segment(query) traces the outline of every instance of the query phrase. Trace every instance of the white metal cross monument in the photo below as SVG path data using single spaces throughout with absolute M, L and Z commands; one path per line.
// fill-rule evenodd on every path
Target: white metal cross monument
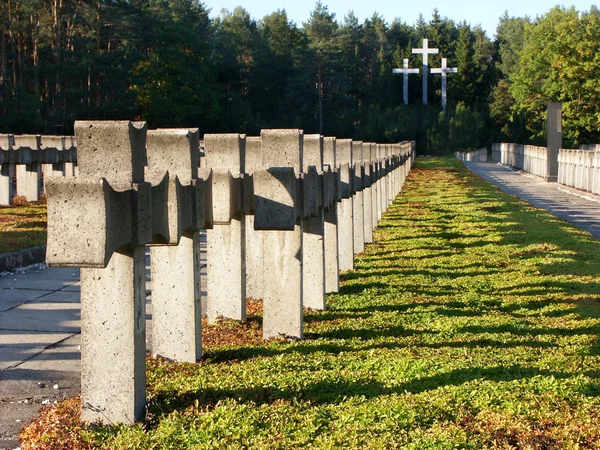
M 423 39 L 423 48 L 413 48 L 412 51 L 413 54 L 422 54 L 423 62 L 423 105 L 428 103 L 427 87 L 428 63 L 428 58 L 429 54 L 437 54 L 439 50 L 436 48 L 428 48 L 428 39 Z
M 447 68 L 447 59 L 442 57 L 442 68 L 432 68 L 431 71 L 432 74 L 441 74 L 442 78 L 442 107 L 445 112 L 447 101 L 447 73 L 457 73 L 457 68 Z
M 412 69 L 408 68 L 409 59 L 403 59 L 403 68 L 394 68 L 392 72 L 395 74 L 403 74 L 403 96 L 404 104 L 408 104 L 408 74 L 418 74 L 420 69 Z

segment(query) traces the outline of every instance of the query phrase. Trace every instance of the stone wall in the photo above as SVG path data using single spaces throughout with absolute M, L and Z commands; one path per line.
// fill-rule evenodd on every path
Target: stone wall
M 560 149 L 558 156 L 558 183 L 563 185 L 600 195 L 600 152 L 596 144 L 590 145 L 582 145 L 580 149 Z M 504 143 L 497 143 L 492 145 L 492 160 L 499 162 L 542 177 L 546 177 L 547 160 L 547 149 L 543 147 Z
M 547 178 L 548 162 L 547 164 L 548 152 L 546 147 L 508 143 L 494 143 L 492 146 L 492 160 L 503 164 L 508 165 L 543 178 Z
M 564 185 L 596 194 L 600 194 L 600 150 L 596 151 L 592 150 L 561 149 L 559 155 L 559 161 L 558 182 Z
M 456 158 L 461 161 L 480 162 L 486 162 L 488 159 L 488 153 L 487 148 L 482 148 L 476 151 L 468 152 L 456 152 Z

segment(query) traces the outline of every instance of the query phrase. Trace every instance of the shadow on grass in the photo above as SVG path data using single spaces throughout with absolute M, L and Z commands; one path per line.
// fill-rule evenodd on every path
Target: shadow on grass
M 466 286 L 404 285 L 397 288 L 413 295 L 431 297 L 431 301 L 383 305 L 366 302 L 364 306 L 351 306 L 339 311 L 309 314 L 305 321 L 315 328 L 306 332 L 306 342 L 281 345 L 249 346 L 231 349 L 219 348 L 206 351 L 207 362 L 237 361 L 288 354 L 310 355 L 321 352 L 336 355 L 348 352 L 366 352 L 379 349 L 429 348 L 434 349 L 452 348 L 559 349 L 561 344 L 539 340 L 537 336 L 591 336 L 594 343 L 584 349 L 591 355 L 600 355 L 599 327 L 583 323 L 571 327 L 541 326 L 526 322 L 497 325 L 474 325 L 458 326 L 452 334 L 461 338 L 428 343 L 428 338 L 407 343 L 408 339 L 394 339 L 416 336 L 443 337 L 436 330 L 415 330 L 402 326 L 385 326 L 378 328 L 356 327 L 355 319 L 367 319 L 378 312 L 405 313 L 417 308 L 430 308 L 436 315 L 450 317 L 474 317 L 501 313 L 514 320 L 524 317 L 523 312 L 541 310 L 559 303 L 566 305 L 569 301 L 551 299 L 529 300 L 529 296 L 544 296 L 559 293 L 572 297 L 578 294 L 600 294 L 599 283 L 552 281 L 537 281 L 533 280 L 515 286 L 489 289 L 484 285 L 481 292 L 503 299 L 475 303 L 456 301 L 435 301 L 436 297 L 456 297 L 466 291 Z M 469 244 L 458 241 L 465 236 L 434 220 L 456 220 L 458 216 L 443 208 L 431 212 L 432 218 L 408 218 L 393 212 L 379 228 L 386 230 L 397 227 L 392 221 L 424 223 L 431 222 L 431 231 L 419 226 L 419 238 L 434 238 L 445 242 L 439 246 L 423 246 L 409 250 L 430 251 L 428 255 L 413 256 L 399 254 L 404 250 L 386 251 L 386 241 L 407 242 L 416 236 L 385 237 L 378 245 L 382 248 L 362 257 L 363 263 L 399 260 L 403 258 L 421 260 L 455 255 L 465 248 L 479 248 L 489 245 L 511 246 L 513 264 L 527 261 L 533 265 L 532 272 L 556 274 L 598 274 L 598 260 L 590 255 L 600 254 L 600 243 L 574 231 L 562 221 L 539 212 L 533 221 L 530 207 L 514 199 L 496 197 L 496 190 L 469 173 L 460 172 L 461 182 L 468 181 L 474 188 L 466 194 L 474 205 L 493 201 L 494 205 L 483 205 L 486 225 L 502 235 L 500 242 L 484 238 Z M 417 394 L 476 381 L 508 382 L 539 377 L 566 379 L 582 375 L 597 379 L 600 375 L 595 371 L 566 372 L 558 370 L 533 368 L 515 364 L 506 366 L 461 368 L 414 379 L 392 387 L 373 380 L 323 379 L 295 389 L 267 386 L 233 389 L 208 388 L 201 391 L 178 394 L 168 393 L 155 395 L 149 409 L 162 412 L 185 408 L 197 400 L 204 405 L 216 405 L 219 401 L 231 398 L 255 404 L 268 404 L 281 400 L 303 399 L 315 404 L 339 403 L 350 397 L 376 398 L 387 395 Z M 342 281 L 346 283 L 339 292 L 343 295 L 352 295 L 375 289 L 390 290 L 394 278 L 410 275 L 425 275 L 452 278 L 493 275 L 503 271 L 491 261 L 480 264 L 467 264 L 454 270 L 445 269 L 441 264 L 425 269 L 402 270 L 393 264 L 343 274 Z M 600 317 L 599 304 L 593 301 L 583 302 L 574 298 L 572 308 L 539 312 L 541 316 L 558 317 L 574 314 L 580 320 Z M 590 383 L 581 388 L 581 394 L 590 397 L 600 397 L 599 384 Z M 547 263 L 540 256 L 552 256 L 558 250 L 574 255 Z M 476 226 L 483 220 L 465 214 L 465 220 Z M 531 248 L 537 244 L 549 249 L 532 253 Z M 319 330 L 319 324 L 332 324 L 336 329 Z M 379 276 L 379 281 L 359 280 Z M 503 298 L 509 294 L 513 298 L 508 302 Z M 470 293 L 479 293 L 475 285 Z M 513 273 L 505 269 L 507 277 Z M 454 176 L 457 171 L 446 171 Z
M 345 353 L 352 353 L 367 352 L 371 350 L 395 350 L 411 348 L 419 348 L 442 349 L 447 348 L 468 349 L 501 348 L 507 349 L 528 348 L 548 349 L 557 348 L 556 344 L 534 340 L 517 340 L 511 341 L 480 338 L 458 341 L 448 341 L 433 343 L 406 344 L 399 342 L 382 342 L 372 343 L 366 342 L 363 346 L 354 342 L 350 343 L 340 342 L 327 336 L 328 333 L 312 333 L 312 342 L 304 344 L 299 344 L 283 348 L 248 346 L 232 349 L 224 349 L 208 350 L 205 354 L 206 362 L 217 363 L 231 361 L 244 361 L 256 358 L 273 357 L 288 354 L 312 355 L 316 353 L 326 353 L 334 355 Z M 438 334 L 435 332 L 421 332 L 413 334 Z M 321 343 L 321 339 L 329 339 L 328 343 Z
M 475 381 L 507 382 L 538 377 L 552 377 L 556 379 L 567 379 L 575 375 L 571 373 L 513 365 L 481 368 L 477 367 L 454 370 L 416 379 L 390 388 L 378 381 L 357 380 L 357 381 L 341 380 L 337 377 L 321 380 L 296 389 L 292 388 L 279 388 L 271 386 L 253 386 L 249 388 L 229 389 L 206 388 L 202 390 L 175 394 L 171 393 L 159 393 L 152 396 L 149 403 L 149 411 L 154 414 L 167 414 L 178 409 L 183 409 L 196 402 L 205 407 L 213 407 L 223 400 L 234 398 L 238 403 L 249 403 L 257 405 L 270 404 L 277 402 L 298 400 L 309 401 L 312 405 L 337 404 L 344 402 L 353 397 L 371 399 L 389 395 L 418 394 L 450 386 L 458 386 Z M 592 396 L 599 396 L 600 390 L 597 385 L 588 384 L 582 393 Z M 597 376 L 597 373 L 583 373 L 587 376 Z

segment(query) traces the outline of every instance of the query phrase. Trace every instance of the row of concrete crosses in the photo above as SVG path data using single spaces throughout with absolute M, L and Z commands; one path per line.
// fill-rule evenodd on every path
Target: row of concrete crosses
M 48 232 L 47 263 L 52 266 L 81 267 L 82 411 L 83 420 L 127 423 L 142 419 L 145 407 L 146 297 L 145 246 L 150 246 L 152 313 L 152 353 L 175 361 L 196 362 L 202 357 L 200 265 L 200 230 L 207 230 L 206 309 L 209 322 L 221 318 L 244 319 L 247 297 L 263 300 L 263 337 L 303 338 L 303 308 L 325 309 L 325 293 L 339 291 L 339 271 L 353 269 L 353 255 L 364 252 L 365 244 L 373 241 L 373 231 L 382 214 L 400 191 L 414 157 L 415 143 L 378 144 L 304 134 L 302 130 L 262 130 L 260 138 L 236 134 L 204 135 L 204 163 L 199 165 L 200 145 L 198 130 L 148 130 L 144 122 L 75 122 L 79 176 L 48 180 Z
M 423 39 L 423 48 L 412 48 L 412 54 L 422 54 L 423 64 L 422 68 L 423 72 L 423 104 L 428 104 L 428 58 L 429 54 L 437 54 L 440 49 L 428 47 L 428 39 Z M 442 74 L 442 107 L 445 112 L 447 101 L 447 73 L 457 73 L 457 68 L 447 68 L 447 58 L 442 58 L 442 68 L 431 68 L 431 74 Z M 408 67 L 409 62 L 408 59 L 403 59 L 403 68 L 393 68 L 393 74 L 403 74 L 403 96 L 404 104 L 408 104 L 408 74 L 419 74 L 419 69 L 412 69 Z

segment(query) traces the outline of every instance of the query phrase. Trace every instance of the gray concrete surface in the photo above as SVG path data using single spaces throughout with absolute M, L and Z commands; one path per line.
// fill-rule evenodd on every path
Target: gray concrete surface
M 544 209 L 559 218 L 589 233 L 600 241 L 600 197 L 593 194 L 566 187 L 557 183 L 548 183 L 541 178 L 497 163 L 489 162 L 465 162 L 465 166 L 485 180 L 490 182 L 505 192 L 518 197 L 536 207 Z
M 17 447 L 17 436 L 20 428 L 36 415 L 40 407 L 66 397 L 77 395 L 80 389 L 79 373 L 80 369 L 79 354 L 80 337 L 79 326 L 79 269 L 48 269 L 37 266 L 24 272 L 0 275 L 0 449 Z

